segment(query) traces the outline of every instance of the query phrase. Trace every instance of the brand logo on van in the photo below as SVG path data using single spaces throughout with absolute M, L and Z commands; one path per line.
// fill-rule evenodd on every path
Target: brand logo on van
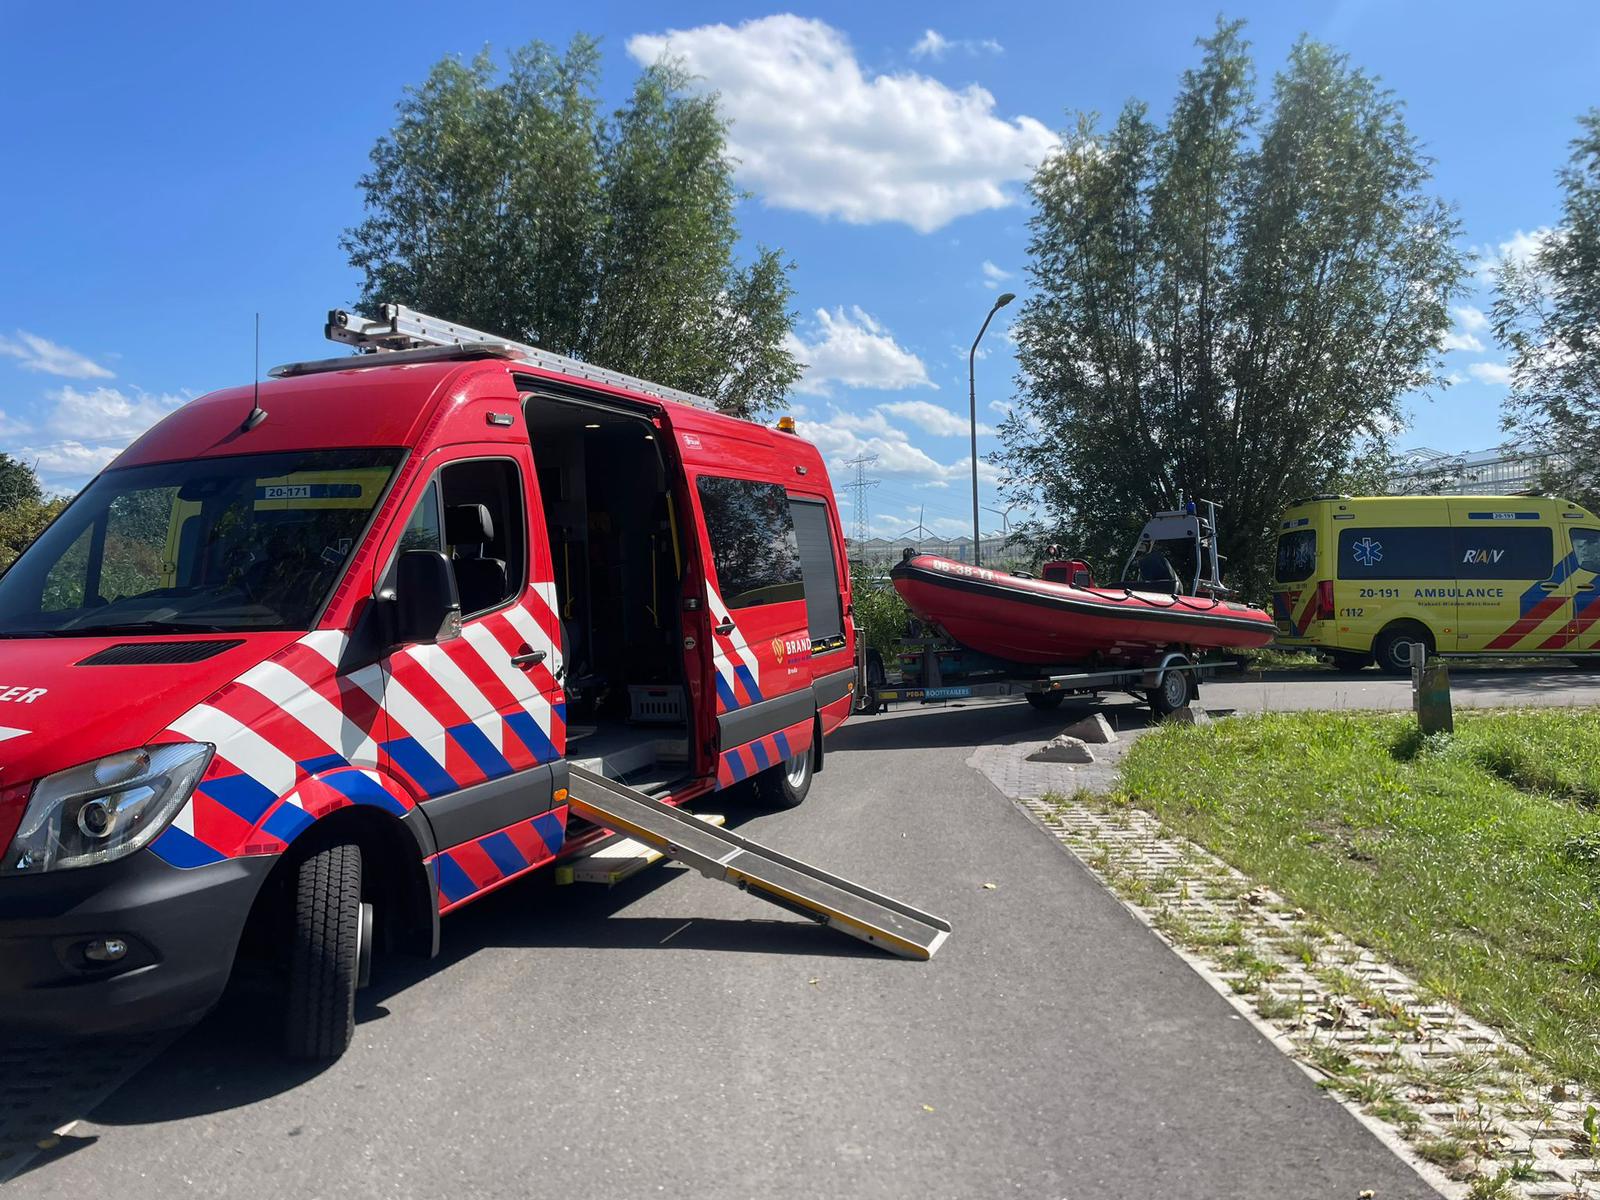
M 1492 564 L 1499 563 L 1505 554 L 1504 549 L 1469 549 L 1465 551 L 1462 564 Z
M 36 688 L 23 685 L 12 685 L 0 684 L 0 703 L 10 702 L 14 703 L 31 704 L 47 693 L 47 688 Z
M 781 667 L 791 660 L 800 661 L 809 657 L 811 646 L 809 636 L 796 635 L 786 638 L 773 638 L 770 644 L 777 664 Z

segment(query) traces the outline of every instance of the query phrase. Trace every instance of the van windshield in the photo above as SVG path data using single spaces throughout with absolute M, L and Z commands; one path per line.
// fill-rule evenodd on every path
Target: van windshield
M 394 448 L 308 451 L 213 458 L 106 471 L 0 577 L 0 637 L 288 630 L 309 629 L 361 537 L 402 453 Z

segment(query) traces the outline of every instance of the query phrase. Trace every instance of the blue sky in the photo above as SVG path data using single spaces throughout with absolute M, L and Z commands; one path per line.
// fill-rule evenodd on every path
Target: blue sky
M 76 487 L 143 427 L 185 398 L 249 379 L 253 313 L 261 311 L 263 364 L 323 355 L 322 312 L 353 300 L 358 284 L 336 242 L 362 214 L 355 182 L 402 89 L 442 56 L 589 31 L 604 37 L 607 97 L 621 98 L 641 61 L 668 45 L 723 92 L 749 200 L 739 217 L 747 240 L 782 247 L 796 262 L 800 341 L 813 368 L 793 400 L 832 462 L 876 452 L 873 531 L 891 536 L 918 523 L 946 533 L 968 529 L 965 349 L 998 291 L 1023 291 L 1026 169 L 1076 109 L 1111 113 L 1135 95 L 1163 114 L 1216 10 L 1195 4 L 813 4 L 797 10 L 724 4 L 397 3 L 355 6 L 49 5 L 0 0 L 0 164 L 0 450 L 34 459 L 53 488 Z M 1469 247 L 1517 252 L 1559 215 L 1555 176 L 1579 112 L 1600 102 L 1600 6 L 1364 2 L 1237 5 L 1266 78 L 1302 31 L 1337 45 L 1396 90 L 1436 164 L 1436 190 L 1459 205 Z M 1464 297 L 1445 365 L 1459 382 L 1431 398 L 1416 397 L 1401 444 L 1464 452 L 1496 444 L 1504 359 L 1479 321 L 1489 296 Z M 978 374 L 980 419 L 994 423 L 1015 385 L 1005 312 L 990 331 Z

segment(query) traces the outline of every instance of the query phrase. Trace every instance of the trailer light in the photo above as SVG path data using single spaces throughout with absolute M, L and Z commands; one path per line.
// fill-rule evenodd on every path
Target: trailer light
M 0 874 L 32 874 L 110 862 L 142 849 L 163 832 L 186 803 L 213 756 L 214 746 L 201 743 L 166 743 L 118 753 L 50 775 L 36 782 L 15 838 L 0 865 Z

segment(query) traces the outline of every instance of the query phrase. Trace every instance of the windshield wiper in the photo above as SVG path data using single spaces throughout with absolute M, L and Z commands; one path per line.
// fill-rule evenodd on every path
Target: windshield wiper
M 73 626 L 52 631 L 54 636 L 124 635 L 174 633 L 218 633 L 229 632 L 226 628 L 211 624 L 148 620 L 140 621 Z

